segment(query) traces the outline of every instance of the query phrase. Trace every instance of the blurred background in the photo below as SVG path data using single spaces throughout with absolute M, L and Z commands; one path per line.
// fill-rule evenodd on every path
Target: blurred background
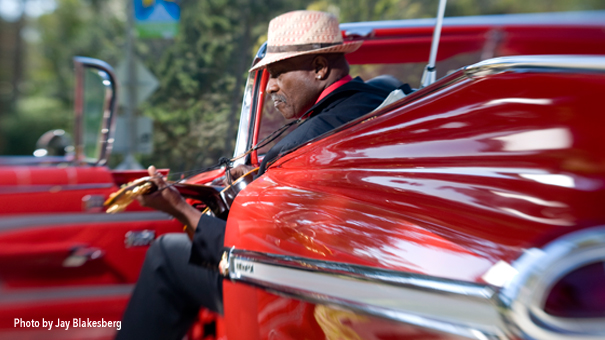
M 155 34 L 142 27 L 136 27 L 133 51 L 141 65 L 140 77 L 148 77 L 149 93 L 136 106 L 136 115 L 149 118 L 153 133 L 147 136 L 152 147 L 136 156 L 139 163 L 144 166 L 152 164 L 178 171 L 203 167 L 215 163 L 218 158 L 231 155 L 235 139 L 243 88 L 253 55 L 265 39 L 269 19 L 286 11 L 305 8 L 333 12 L 341 22 L 435 17 L 438 0 L 192 0 L 163 0 L 181 8 L 178 21 L 169 34 Z M 73 130 L 73 55 L 85 56 L 104 60 L 123 73 L 128 43 L 127 37 L 130 0 L 0 0 L 0 155 L 32 155 L 39 137 L 51 129 Z M 605 8 L 604 0 L 562 0 L 540 1 L 514 0 L 449 0 L 445 16 L 592 10 Z M 134 13 L 156 5 L 156 0 L 138 0 L 138 9 L 135 1 Z M 114 152 L 109 165 L 114 167 L 123 161 L 123 153 Z

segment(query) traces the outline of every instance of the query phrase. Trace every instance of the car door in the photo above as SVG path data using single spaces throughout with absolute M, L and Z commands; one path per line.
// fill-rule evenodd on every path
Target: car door
M 134 203 L 124 213 L 112 215 L 104 213 L 103 202 L 126 181 L 146 175 L 144 171 L 112 171 L 105 165 L 112 141 L 112 126 L 115 116 L 117 85 L 110 66 L 100 61 L 87 58 L 76 58 L 76 109 L 75 154 L 63 156 L 29 157 L 0 157 L 0 321 L 0 339 L 111 339 L 115 334 L 121 316 L 137 278 L 148 246 L 158 236 L 169 231 L 180 231 L 182 227 L 168 215 L 143 208 Z M 89 320 L 100 323 L 90 328 Z

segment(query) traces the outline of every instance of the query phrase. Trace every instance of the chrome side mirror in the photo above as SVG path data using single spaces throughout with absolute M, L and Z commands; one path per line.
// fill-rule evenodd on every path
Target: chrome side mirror
M 72 136 L 61 129 L 56 129 L 54 130 L 50 130 L 46 132 L 40 137 L 36 143 L 36 149 L 34 152 L 34 156 L 38 157 L 51 156 L 73 156 L 74 150 Z

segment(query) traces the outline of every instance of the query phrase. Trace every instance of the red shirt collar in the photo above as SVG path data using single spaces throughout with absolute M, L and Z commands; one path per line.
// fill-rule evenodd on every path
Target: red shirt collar
M 350 75 L 346 75 L 346 76 L 335 82 L 325 89 L 324 89 L 315 103 L 316 104 L 324 98 L 329 94 L 339 87 L 347 83 L 353 79 Z

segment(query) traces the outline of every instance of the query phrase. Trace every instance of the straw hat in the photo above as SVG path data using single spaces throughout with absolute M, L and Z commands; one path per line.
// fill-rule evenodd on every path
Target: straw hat
M 338 21 L 333 15 L 324 12 L 300 10 L 286 13 L 275 18 L 269 22 L 267 50 L 265 57 L 256 65 L 249 70 L 252 71 L 265 67 L 269 64 L 286 59 L 303 55 L 313 54 L 334 53 L 349 53 L 358 49 L 361 45 L 363 41 L 349 42 L 343 42 L 343 40 Z

